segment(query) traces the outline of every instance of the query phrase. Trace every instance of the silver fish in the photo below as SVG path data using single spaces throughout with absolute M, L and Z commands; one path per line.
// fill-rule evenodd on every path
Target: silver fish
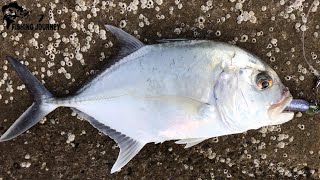
M 16 137 L 33 126 L 49 113 L 58 107 L 63 106 L 71 108 L 96 128 L 116 141 L 120 148 L 120 153 L 110 173 L 120 170 L 149 142 L 158 143 L 171 140 L 177 140 L 176 144 L 186 144 L 186 148 L 193 146 L 209 138 L 230 134 L 241 133 L 251 129 L 256 129 L 263 126 L 280 124 L 290 120 L 295 116 L 293 112 L 284 111 L 285 107 L 293 100 L 288 88 L 283 85 L 275 72 L 269 66 L 256 56 L 235 46 L 219 42 L 202 40 L 168 40 L 160 44 L 146 45 L 122 30 L 110 25 L 106 25 L 107 30 L 114 34 L 121 44 L 121 50 L 117 58 L 119 62 L 92 79 L 72 96 L 65 98 L 56 98 L 33 76 L 27 68 L 11 57 L 7 58 L 34 97 L 34 102 L 1 137 L 0 141 L 6 141 Z

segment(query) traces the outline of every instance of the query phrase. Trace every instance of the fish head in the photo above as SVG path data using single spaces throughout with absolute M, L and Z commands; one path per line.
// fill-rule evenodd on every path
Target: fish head
M 225 65 L 215 84 L 213 96 L 222 120 L 227 124 L 234 129 L 242 131 L 259 128 L 263 126 L 281 124 L 290 120 L 294 117 L 294 112 L 287 112 L 284 110 L 286 107 L 293 99 L 287 87 L 284 86 L 279 77 L 273 69 L 261 60 L 258 58 L 249 54 L 241 57 L 241 59 L 237 59 L 238 65 L 235 63 L 229 66 Z

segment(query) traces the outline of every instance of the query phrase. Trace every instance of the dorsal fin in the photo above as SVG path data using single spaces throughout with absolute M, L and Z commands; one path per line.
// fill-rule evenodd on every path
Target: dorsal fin
M 121 50 L 119 54 L 120 56 L 124 57 L 139 49 L 145 45 L 139 40 L 131 35 L 120 29 L 114 26 L 110 25 L 105 25 L 106 29 L 108 29 L 112 34 L 116 36 L 121 45 Z
M 176 39 L 165 39 L 157 40 L 158 43 L 167 43 L 176 42 L 187 41 L 191 41 L 189 39 L 183 38 L 180 38 Z
M 124 166 L 144 147 L 145 143 L 139 141 L 125 135 L 111 128 L 106 125 L 101 123 L 92 117 L 74 108 L 70 108 L 80 116 L 90 122 L 90 124 L 96 128 L 101 132 L 113 139 L 118 145 L 120 149 L 120 151 L 117 159 L 111 170 L 111 173 L 118 171 Z

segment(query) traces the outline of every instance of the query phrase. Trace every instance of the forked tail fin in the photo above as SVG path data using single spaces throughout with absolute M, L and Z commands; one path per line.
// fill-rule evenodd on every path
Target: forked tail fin
M 14 68 L 18 75 L 26 86 L 29 92 L 32 94 L 34 102 L 14 123 L 0 138 L 0 142 L 10 140 L 16 137 L 24 132 L 30 128 L 38 122 L 48 114 L 59 106 L 48 102 L 47 100 L 53 98 L 53 96 L 42 84 L 39 80 L 35 78 L 29 70 L 16 59 L 7 55 L 7 59 L 13 68 Z

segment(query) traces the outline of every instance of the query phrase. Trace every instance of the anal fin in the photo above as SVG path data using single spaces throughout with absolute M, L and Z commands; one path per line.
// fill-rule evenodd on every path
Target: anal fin
M 145 143 L 139 141 L 131 138 L 113 129 L 106 125 L 101 123 L 92 117 L 74 108 L 71 108 L 72 110 L 85 119 L 90 122 L 90 124 L 96 128 L 101 132 L 113 139 L 118 145 L 120 149 L 120 152 L 116 161 L 111 170 L 111 173 L 118 171 L 123 167 L 144 147 Z

